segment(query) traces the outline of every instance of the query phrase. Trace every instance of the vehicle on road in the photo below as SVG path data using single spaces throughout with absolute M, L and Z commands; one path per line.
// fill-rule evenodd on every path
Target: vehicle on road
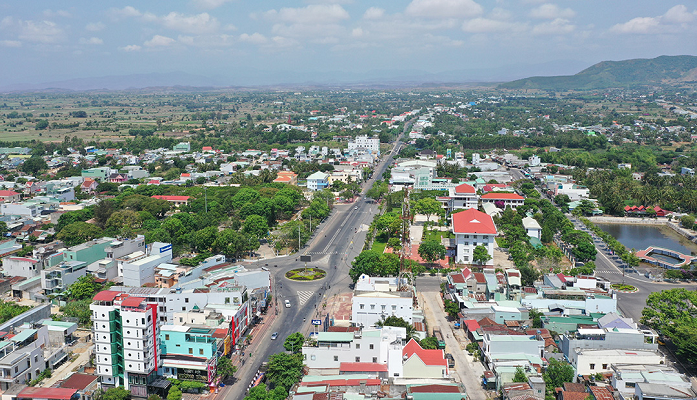
M 355 205 L 354 210 L 358 210 L 358 207 L 356 206 Z
M 273 340 L 277 339 L 278 335 L 278 332 L 273 332 L 271 336 L 271 340 Z
M 433 335 L 438 341 L 438 349 L 445 349 L 445 342 L 443 338 L 443 336 L 440 330 L 440 328 L 434 326 L 433 331 Z
M 291 305 L 290 301 L 286 299 L 284 303 L 285 303 L 285 307 L 288 308 L 292 307 L 291 306 Z
M 455 366 L 455 362 L 454 358 L 451 353 L 446 353 L 446 356 L 445 354 L 448 363 L 448 367 L 451 368 L 452 368 Z

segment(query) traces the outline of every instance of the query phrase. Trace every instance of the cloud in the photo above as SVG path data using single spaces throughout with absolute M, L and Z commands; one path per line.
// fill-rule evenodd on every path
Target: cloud
M 54 11 L 49 9 L 47 9 L 43 11 L 43 15 L 47 18 L 51 18 L 60 17 L 68 18 L 72 17 L 72 14 L 67 11 L 63 10 L 58 10 Z
M 15 19 L 9 16 L 4 18 L 0 22 L 0 28 L 7 29 L 17 36 L 18 39 L 30 42 L 47 44 L 61 42 L 64 38 L 64 30 L 54 22 L 45 20 L 41 21 L 25 20 Z
M 0 46 L 7 47 L 12 47 L 16 48 L 21 47 L 22 43 L 20 41 L 14 40 L 1 40 L 0 42 Z
M 132 52 L 139 51 L 141 50 L 141 46 L 137 45 L 126 45 L 128 46 L 121 47 L 118 49 L 128 52 Z
M 244 33 L 240 35 L 239 40 L 243 42 L 249 43 L 257 45 L 263 45 L 268 43 L 269 41 L 264 35 L 257 32 L 250 34 L 252 35 Z
M 225 4 L 226 3 L 233 1 L 231 0 L 192 0 L 193 4 L 197 7 L 201 9 L 214 9 L 219 7 Z
M 101 45 L 103 44 L 103 40 L 99 38 L 95 37 L 90 37 L 92 38 L 80 38 L 79 42 L 80 44 L 89 45 Z
M 144 46 L 149 47 L 166 47 L 176 43 L 176 40 L 169 37 L 164 36 L 160 35 L 154 35 L 153 38 L 145 42 L 144 41 Z
M 480 16 L 483 12 L 483 8 L 479 4 L 472 0 L 412 0 L 405 10 L 406 14 L 414 17 L 433 18 L 439 19 L 442 18 L 470 18 Z
M 274 9 L 268 11 L 263 15 L 268 19 L 280 21 L 288 23 L 299 24 L 323 24 L 334 23 L 351 18 L 348 13 L 342 6 L 336 4 L 315 4 L 300 8 L 282 8 L 278 11 Z
M 95 32 L 100 31 L 106 28 L 105 24 L 101 22 L 94 22 L 92 23 L 88 23 L 84 28 L 88 31 Z
M 676 29 L 687 28 L 689 23 L 693 21 L 697 16 L 697 11 L 690 12 L 685 5 L 676 5 L 668 10 L 664 15 L 653 17 L 636 17 L 626 22 L 617 24 L 610 28 L 611 32 L 626 34 L 647 34 L 661 32 L 676 32 Z
M 575 11 L 569 8 L 561 9 L 556 4 L 547 3 L 539 6 L 530 11 L 530 15 L 532 18 L 541 19 L 548 19 L 552 20 L 560 18 L 569 19 L 575 16 Z
M 462 31 L 472 33 L 485 33 L 511 31 L 521 31 L 525 29 L 525 25 L 523 24 L 515 23 L 487 18 L 477 18 L 463 22 Z
M 364 19 L 378 19 L 383 17 L 385 13 L 385 10 L 381 8 L 375 7 L 369 7 L 365 12 L 363 16 Z
M 117 18 L 140 17 L 142 14 L 140 11 L 131 6 L 126 6 L 121 9 L 114 8 L 110 9 L 108 13 L 113 17 Z
M 538 24 L 533 27 L 532 32 L 535 35 L 558 35 L 571 33 L 576 29 L 575 25 L 571 24 L 569 20 L 561 18 L 554 19 L 555 20 Z
M 197 34 L 210 33 L 217 31 L 219 24 L 218 20 L 207 13 L 203 13 L 191 16 L 187 16 L 183 14 L 175 12 L 172 12 L 156 20 L 169 29 L 187 33 Z

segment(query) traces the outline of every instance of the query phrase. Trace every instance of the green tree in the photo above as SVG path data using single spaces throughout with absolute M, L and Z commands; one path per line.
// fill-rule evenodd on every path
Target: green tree
M 411 339 L 411 338 L 415 337 L 416 331 L 414 327 L 405 320 L 403 318 L 392 315 L 374 324 L 378 327 L 386 326 L 401 327 L 405 328 L 406 330 L 407 339 Z
M 284 342 L 284 346 L 285 350 L 290 351 L 294 353 L 298 353 L 302 350 L 302 346 L 304 342 L 305 338 L 301 333 L 295 332 L 287 337 Z
M 148 396 L 147 400 L 162 400 L 162 399 L 159 395 L 155 394 L 150 394 L 152 395 Z
M 478 245 L 474 248 L 473 253 L 473 261 L 478 263 L 482 265 L 486 263 L 492 258 L 487 249 L 484 245 Z
M 3 323 L 29 310 L 32 307 L 26 306 L 22 306 L 17 304 L 13 302 L 7 302 L 0 299 L 0 323 Z
M 68 301 L 65 306 L 61 307 L 60 310 L 65 315 L 69 317 L 77 318 L 79 325 L 86 326 L 90 324 L 92 315 L 90 308 L 90 305 L 92 301 L 91 299 L 84 299 L 82 300 Z
M 23 172 L 29 175 L 34 175 L 48 168 L 47 164 L 42 157 L 38 156 L 33 156 L 23 162 L 19 169 Z
M 237 372 L 237 367 L 233 365 L 229 357 L 225 356 L 221 356 L 218 360 L 217 369 L 217 374 L 224 379 L 227 377 L 231 377 Z
M 246 219 L 242 228 L 243 232 L 255 237 L 258 239 L 264 238 L 268 234 L 269 228 L 267 221 L 264 217 L 257 215 L 249 215 Z
M 102 396 L 102 400 L 127 400 L 130 396 L 130 392 L 122 387 L 113 387 L 115 388 L 110 388 L 105 391 Z
M 547 368 L 543 374 L 543 378 L 546 384 L 547 394 L 554 393 L 555 388 L 562 387 L 565 382 L 574 382 L 575 378 L 574 368 L 570 364 L 551 358 L 547 367 Z
M 691 215 L 685 215 L 681 217 L 680 222 L 682 226 L 688 229 L 694 229 L 695 222 L 695 218 Z
M 432 198 L 425 198 L 418 200 L 414 206 L 414 211 L 420 214 L 426 215 L 428 223 L 429 222 L 432 215 L 439 215 L 443 210 L 441 203 Z
M 57 239 L 61 240 L 68 246 L 74 246 L 83 243 L 92 239 L 102 237 L 103 235 L 103 231 L 95 225 L 80 221 L 79 222 L 75 222 L 66 226 L 56 235 Z
M 542 319 L 543 313 L 535 309 L 531 309 L 529 313 L 529 316 L 532 321 L 532 327 L 535 328 L 542 328 Z
M 521 367 L 517 367 L 513 378 L 513 382 L 524 383 L 528 381 L 527 375 L 526 375 L 524 371 Z
M 425 260 L 429 262 L 433 263 L 437 260 L 443 259 L 446 254 L 446 250 L 444 246 L 439 242 L 435 240 L 424 240 L 420 245 L 418 249 L 418 254 Z
M 445 298 L 444 303 L 444 309 L 447 314 L 452 318 L 457 318 L 458 313 L 460 312 L 460 308 L 458 303 Z
M 48 121 L 44 119 L 40 120 L 38 120 L 35 125 L 35 129 L 37 130 L 41 130 L 46 129 L 49 125 Z
M 182 398 L 182 393 L 180 389 L 176 386 L 172 386 L 169 390 L 167 397 L 167 400 L 181 400 Z
M 676 354 L 691 363 L 697 363 L 697 306 L 697 292 L 681 288 L 677 288 L 652 293 L 648 296 L 645 307 L 642 312 L 641 322 L 671 339 L 677 348 Z
M 214 243 L 218 234 L 218 230 L 216 226 L 210 226 L 195 232 L 192 239 L 192 243 L 198 251 L 206 251 L 210 250 Z
M 78 278 L 69 288 L 70 298 L 77 300 L 88 299 L 92 299 L 95 293 L 101 289 L 101 285 L 95 281 L 94 276 L 90 274 Z
M 429 336 L 420 341 L 420 344 L 423 349 L 437 349 L 438 347 L 438 339 L 432 336 Z
M 296 353 L 298 354 L 277 353 L 270 356 L 268 364 L 267 375 L 268 381 L 275 387 L 283 387 L 286 392 L 296 383 L 297 383 L 302 375 L 303 363 L 302 354 Z
M 534 286 L 534 283 L 540 278 L 540 273 L 535 268 L 528 265 L 523 265 L 518 268 L 521 275 L 521 282 L 523 286 Z

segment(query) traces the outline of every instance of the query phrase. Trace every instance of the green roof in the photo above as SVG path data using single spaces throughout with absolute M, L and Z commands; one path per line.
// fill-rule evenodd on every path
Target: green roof
M 36 329 L 25 329 L 23 331 L 11 338 L 12 341 L 17 342 L 22 342 L 28 339 L 34 335 L 37 331 Z
M 46 320 L 42 322 L 43 325 L 48 326 L 53 326 L 68 329 L 78 324 L 72 322 L 58 321 L 50 320 Z
M 350 342 L 353 340 L 354 336 L 353 332 L 319 332 L 317 336 L 317 342 Z
M 543 247 L 541 240 L 536 237 L 530 237 L 529 240 L 530 244 L 534 247 L 532 248 L 538 249 Z

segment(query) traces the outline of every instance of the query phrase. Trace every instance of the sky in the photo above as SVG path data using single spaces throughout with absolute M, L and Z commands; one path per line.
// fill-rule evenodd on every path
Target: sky
M 616 0 L 443 0 L 370 1 L 362 0 L 181 0 L 156 1 L 66 0 L 4 0 L 0 7 L 0 84 L 35 83 L 79 78 L 164 72 L 180 72 L 208 77 L 222 84 L 241 84 L 281 83 L 317 79 L 333 80 L 440 74 L 464 71 L 456 75 L 466 80 L 469 73 L 475 80 L 486 70 L 492 79 L 531 73 L 564 74 L 576 72 L 599 61 L 655 57 L 661 55 L 697 54 L 697 10 L 694 1 Z

